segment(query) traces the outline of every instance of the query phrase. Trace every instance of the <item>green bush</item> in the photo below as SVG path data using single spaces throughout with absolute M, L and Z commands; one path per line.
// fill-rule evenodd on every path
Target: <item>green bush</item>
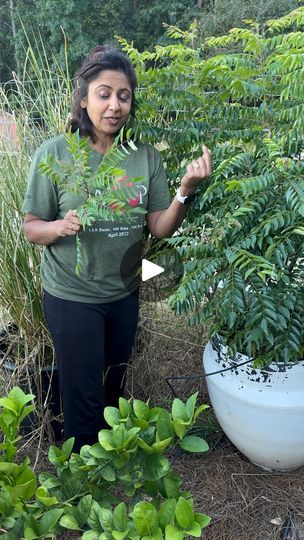
M 172 189 L 178 185 L 183 170 L 178 165 L 198 155 L 202 141 L 211 149 L 214 169 L 211 178 L 200 186 L 198 199 L 181 231 L 168 242 L 179 251 L 184 263 L 184 276 L 176 292 L 169 301 L 176 314 L 188 313 L 191 323 L 208 323 L 210 334 L 219 333 L 233 352 L 239 351 L 254 357 L 258 365 L 275 361 L 292 361 L 302 357 L 304 338 L 304 260 L 303 256 L 304 178 L 303 156 L 304 108 L 302 83 L 304 59 L 304 8 L 300 8 L 280 19 L 268 21 L 262 34 L 255 22 L 249 21 L 248 29 L 232 29 L 227 36 L 207 39 L 199 48 L 192 48 L 195 38 L 195 26 L 187 33 L 171 28 L 168 33 L 178 41 L 167 47 L 157 47 L 153 53 L 139 53 L 124 42 L 124 47 L 137 64 L 142 88 L 141 100 L 140 130 L 162 146 Z
M 66 441 L 61 448 L 51 447 L 49 451 L 49 460 L 56 472 L 42 472 L 37 480 L 27 457 L 22 464 L 15 463 L 16 445 L 19 439 L 18 429 L 22 420 L 33 410 L 33 406 L 28 404 L 35 396 L 23 394 L 19 387 L 14 387 L 6 397 L 0 398 L 0 434 L 4 439 L 0 446 L 0 527 L 2 540 L 32 540 L 50 538 L 55 539 L 57 534 L 66 531 L 77 531 L 81 540 L 181 540 L 187 536 L 201 538 L 201 531 L 210 521 L 209 517 L 194 510 L 191 494 L 181 490 L 181 478 L 171 470 L 171 466 L 164 452 L 177 445 L 187 452 L 205 452 L 209 447 L 202 438 L 187 433 L 193 426 L 198 416 L 206 409 L 206 405 L 196 406 L 197 394 L 192 395 L 185 403 L 175 398 L 170 412 L 159 407 L 151 407 L 138 399 L 128 400 L 120 397 L 119 408 L 107 407 L 103 413 L 110 428 L 99 431 L 99 442 L 91 446 L 85 446 L 80 450 L 80 454 L 72 453 L 73 439 Z

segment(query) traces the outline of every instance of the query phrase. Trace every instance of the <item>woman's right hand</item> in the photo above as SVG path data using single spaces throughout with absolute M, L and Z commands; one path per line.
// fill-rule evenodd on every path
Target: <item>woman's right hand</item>
M 57 220 L 52 223 L 52 227 L 56 228 L 57 235 L 62 237 L 75 235 L 79 232 L 81 228 L 81 224 L 78 218 L 75 210 L 69 210 L 62 220 Z
M 76 235 L 81 229 L 81 224 L 76 214 L 76 210 L 69 210 L 66 214 L 63 219 L 52 221 L 46 221 L 37 216 L 30 214 L 25 214 L 24 223 L 24 233 L 28 241 L 43 245 L 48 245 L 52 244 L 62 237 L 71 236 Z

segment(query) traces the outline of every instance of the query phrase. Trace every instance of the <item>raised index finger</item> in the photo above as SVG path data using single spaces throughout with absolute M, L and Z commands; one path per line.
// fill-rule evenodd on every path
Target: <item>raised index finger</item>
M 212 169 L 211 152 L 205 145 L 202 145 L 202 152 L 203 150 L 202 156 L 204 159 L 210 175 Z

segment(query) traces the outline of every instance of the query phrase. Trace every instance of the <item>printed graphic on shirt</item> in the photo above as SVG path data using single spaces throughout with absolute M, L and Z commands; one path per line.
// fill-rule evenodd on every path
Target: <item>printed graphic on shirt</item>
M 125 237 L 130 235 L 130 231 L 142 230 L 143 226 L 143 216 L 134 216 L 132 224 L 117 224 L 117 222 L 112 222 L 108 221 L 105 226 L 105 222 L 97 222 L 92 226 L 87 228 L 87 231 L 91 233 L 103 233 L 106 237 L 111 239 Z M 144 202 L 144 198 L 147 194 L 147 188 L 144 184 L 140 184 L 136 186 L 137 196 L 133 199 L 128 200 L 129 204 L 133 207 L 142 206 Z M 119 183 L 123 181 L 125 187 L 129 187 L 133 186 L 133 182 L 126 182 L 129 177 L 125 176 L 120 179 Z M 101 194 L 100 190 L 96 190 L 94 195 L 99 195 Z

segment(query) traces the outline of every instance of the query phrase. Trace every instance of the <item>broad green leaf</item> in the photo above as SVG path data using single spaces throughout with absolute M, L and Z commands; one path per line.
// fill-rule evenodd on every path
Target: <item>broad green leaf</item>
M 59 524 L 63 527 L 67 529 L 74 530 L 81 530 L 76 518 L 72 515 L 70 514 L 66 514 L 60 518 Z
M 125 531 L 127 524 L 127 517 L 126 506 L 124 502 L 122 502 L 114 509 L 113 514 L 113 524 L 116 530 L 119 531 Z
M 3 474 L 8 475 L 12 475 L 15 477 L 17 477 L 21 470 L 21 466 L 17 464 L 14 463 L 0 462 L 0 475 Z
M 63 509 L 52 509 L 45 513 L 42 517 L 39 523 L 42 536 L 43 535 L 52 532 L 54 528 L 58 522 L 64 511 Z
M 165 457 L 160 454 L 147 455 L 147 460 L 144 469 L 144 476 L 145 480 L 155 481 L 165 476 L 168 472 L 170 468 L 169 462 Z
M 102 532 L 102 529 L 99 518 L 99 513 L 100 507 L 97 501 L 93 499 L 91 507 L 90 514 L 87 521 L 92 530 L 98 531 L 98 533 Z
M 7 397 L 3 397 L 5 398 L 0 398 L 0 407 L 6 408 L 7 409 L 14 413 L 15 417 L 16 416 L 18 415 L 18 407 L 17 403 L 14 402 L 14 400 Z
M 112 540 L 112 533 L 110 532 L 105 532 L 101 533 L 98 537 L 98 540 Z
M 160 528 L 159 528 L 153 533 L 153 535 L 144 536 L 143 535 L 142 540 L 162 540 L 163 538 L 162 532 Z
M 16 386 L 12 388 L 8 394 L 8 397 L 12 399 L 18 404 L 19 408 L 23 407 L 25 404 L 35 399 L 35 395 L 31 394 L 25 394 L 22 389 Z
M 176 505 L 176 509 L 175 513 L 177 522 L 180 527 L 187 530 L 191 528 L 193 523 L 194 523 L 194 517 L 192 509 L 188 501 L 182 497 L 180 497 Z
M 179 444 L 182 449 L 192 453 L 199 452 L 204 452 L 208 451 L 209 447 L 206 441 L 200 437 L 194 435 L 190 435 L 185 437 L 181 440 Z
M 172 423 L 171 416 L 169 412 L 163 409 L 159 412 L 156 424 L 157 435 L 160 441 L 167 439 L 170 437 L 173 437 L 174 433 L 174 429 Z
M 149 422 L 143 419 L 137 418 L 135 418 L 134 421 L 137 427 L 138 426 L 141 430 L 145 430 L 149 428 Z
M 110 430 L 106 430 L 104 429 L 100 431 L 99 430 L 98 439 L 100 444 L 105 450 L 109 451 L 114 450 L 113 436 Z
M 203 404 L 199 406 L 198 406 L 196 410 L 195 411 L 194 416 L 194 420 L 196 420 L 199 415 L 204 411 L 209 408 L 209 405 Z
M 105 420 L 109 426 L 113 427 L 114 425 L 119 424 L 119 421 L 121 417 L 121 413 L 120 412 L 117 408 L 108 406 L 104 410 L 104 416 Z
M 131 406 L 129 402 L 124 398 L 120 397 L 119 400 L 119 408 L 122 418 L 126 419 L 127 418 L 128 418 L 131 412 Z
M 185 536 L 185 532 L 180 530 L 176 526 L 172 525 L 167 525 L 165 532 L 165 540 L 183 540 Z
M 114 469 L 109 465 L 106 465 L 100 469 L 100 474 L 102 478 L 103 478 L 109 482 L 114 482 L 116 477 Z
M 164 531 L 166 527 L 166 526 L 174 522 L 176 504 L 176 500 L 174 499 L 167 499 L 161 506 L 159 512 L 159 522 L 160 526 Z
M 89 448 L 89 454 L 98 459 L 104 459 L 108 460 L 109 459 L 109 455 L 107 451 L 103 448 L 101 446 L 99 443 L 96 443 Z
M 82 528 L 83 526 L 87 520 L 90 514 L 92 502 L 92 495 L 84 495 L 86 496 L 82 497 L 77 506 L 76 510 L 76 514 L 77 520 Z
M 192 420 L 194 413 L 195 405 L 197 400 L 198 392 L 197 392 L 190 397 L 189 397 L 186 403 L 186 410 L 188 419 L 190 419 Z
M 29 406 L 25 406 L 22 413 L 19 413 L 19 417 L 18 422 L 20 422 L 21 423 L 29 414 L 35 410 L 35 406 L 33 405 L 27 405 Z
M 66 456 L 66 460 L 67 459 L 69 458 L 72 451 L 75 440 L 75 438 L 73 437 L 71 438 L 70 438 L 64 442 L 61 448 L 61 451 L 64 456 Z
M 169 414 L 166 410 L 159 407 L 153 407 L 150 409 L 149 416 L 149 420 L 150 422 L 154 422 L 157 421 L 158 417 L 160 413 L 160 412 L 164 411 L 168 413 Z
M 200 526 L 202 528 L 206 527 L 210 522 L 211 520 L 210 516 L 200 513 L 194 513 L 194 518 L 195 520 Z
M 157 531 L 159 525 L 158 514 L 156 509 L 150 502 L 143 501 L 136 504 L 133 509 L 132 516 L 135 526 L 137 530 L 141 536 L 150 535 Z
M 193 536 L 199 538 L 201 538 L 201 527 L 198 522 L 194 522 L 189 530 L 187 530 L 187 535 Z
M 97 540 L 98 536 L 98 532 L 97 534 L 96 531 L 92 530 L 91 530 L 84 532 L 84 533 L 81 538 L 83 540 Z
M 41 537 L 35 533 L 32 528 L 28 527 L 26 527 L 24 533 L 24 540 L 35 540 Z
M 137 399 L 134 399 L 133 404 L 133 409 L 135 414 L 137 418 L 147 420 L 149 419 L 149 410 L 150 412 L 148 405 L 142 401 Z
M 44 486 L 40 486 L 36 491 L 36 498 L 37 498 L 39 502 L 48 507 L 56 505 L 58 503 L 58 499 L 54 496 L 50 496 L 47 490 Z
M 137 445 L 141 448 L 146 452 L 149 454 L 154 454 L 155 452 L 151 446 L 147 444 L 144 440 L 139 437 L 137 440 Z
M 20 469 L 13 476 L 14 478 L 13 485 L 6 485 L 6 489 L 10 492 L 13 498 L 17 498 L 21 497 L 26 500 L 32 498 L 35 492 L 36 488 L 36 477 L 32 470 L 28 466 L 24 471 L 22 466 L 16 466 Z M 0 474 L 1 472 L 1 467 L 2 463 L 0 463 Z
M 140 428 L 136 427 L 133 427 L 127 431 L 127 434 L 126 445 L 130 446 L 130 444 L 134 442 L 134 441 L 137 437 L 137 435 L 140 431 Z
M 173 426 L 176 434 L 181 440 L 185 435 L 186 431 L 186 426 L 184 421 L 178 420 L 174 420 L 173 422 Z
M 65 456 L 63 456 L 60 449 L 54 446 L 52 446 L 49 448 L 48 457 L 49 461 L 56 467 L 62 465 L 66 460 Z
M 104 530 L 106 531 L 108 530 L 109 532 L 112 528 L 112 518 L 113 520 L 112 512 L 106 508 L 102 507 L 100 507 L 98 514 L 99 522 Z
M 180 476 L 175 473 L 171 472 L 165 476 L 163 480 L 167 497 L 170 498 L 178 499 L 180 496 L 180 490 L 179 488 L 182 482 Z
M 172 441 L 172 437 L 169 438 L 152 444 L 152 449 L 157 453 L 161 453 L 170 445 Z
M 124 448 L 127 437 L 127 432 L 125 426 L 121 424 L 117 426 L 114 426 L 113 431 L 113 444 L 115 448 Z
M 39 476 L 40 485 L 41 483 L 46 489 L 50 489 L 55 487 L 59 487 L 61 484 L 60 480 L 56 477 L 47 473 L 41 473 Z
M 123 540 L 127 535 L 129 531 L 128 530 L 122 531 L 112 530 L 111 532 L 114 539 L 115 540 Z
M 172 408 L 172 416 L 173 420 L 181 420 L 184 422 L 188 422 L 188 418 L 185 404 L 178 398 L 173 399 Z

